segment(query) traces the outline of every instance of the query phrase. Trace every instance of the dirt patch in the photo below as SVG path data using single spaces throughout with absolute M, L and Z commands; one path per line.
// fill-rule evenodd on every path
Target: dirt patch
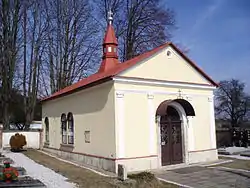
M 91 171 L 71 164 L 61 161 L 35 150 L 28 150 L 22 153 L 26 155 L 26 156 L 38 163 L 53 170 L 58 173 L 68 178 L 70 182 L 77 183 L 79 187 L 98 188 L 177 188 L 178 186 L 159 181 L 150 174 L 150 178 L 145 178 L 141 175 L 137 176 L 133 176 L 128 180 L 124 182 L 119 181 L 115 178 L 111 178 L 102 176 L 95 173 Z M 148 173 L 146 177 L 149 177 Z
M 218 157 L 221 159 L 233 160 L 233 162 L 223 164 L 215 165 L 216 166 L 221 166 L 231 168 L 238 169 L 249 170 L 250 172 L 250 160 L 243 160 L 237 159 L 226 157 Z

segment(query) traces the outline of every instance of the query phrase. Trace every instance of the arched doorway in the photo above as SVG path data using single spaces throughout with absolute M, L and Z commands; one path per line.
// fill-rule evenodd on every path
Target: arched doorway
M 188 139 L 187 128 L 187 116 L 195 116 L 195 111 L 192 105 L 187 100 L 183 99 L 164 100 L 166 101 L 161 102 L 156 111 L 156 116 L 159 128 L 159 143 L 160 141 L 159 148 L 159 156 L 161 156 L 161 166 L 186 162 L 188 154 L 187 151 L 187 143 Z
M 161 144 L 161 160 L 162 166 L 181 163 L 183 162 L 183 156 L 182 139 L 181 120 L 180 116 L 177 110 L 172 106 L 168 106 L 165 115 L 160 116 L 160 124 Z

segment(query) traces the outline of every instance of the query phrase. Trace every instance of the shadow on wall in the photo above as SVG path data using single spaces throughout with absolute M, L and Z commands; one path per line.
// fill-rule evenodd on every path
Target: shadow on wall
M 52 101 L 48 101 L 43 104 L 43 111 L 46 111 L 46 114 L 48 114 L 52 117 L 56 117 L 61 118 L 61 114 L 63 113 L 72 112 L 74 115 L 79 114 L 91 114 L 95 112 L 101 111 L 106 105 L 108 100 L 108 97 L 111 92 L 113 92 L 113 84 L 109 82 L 110 83 L 105 83 L 101 85 L 94 87 L 81 91 L 75 93 Z

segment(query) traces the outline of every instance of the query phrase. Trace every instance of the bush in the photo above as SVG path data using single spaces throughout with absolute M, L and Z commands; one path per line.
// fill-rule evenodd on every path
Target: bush
M 25 146 L 27 144 L 26 139 L 26 137 L 24 135 L 17 133 L 15 135 L 11 136 L 9 143 L 11 147 L 11 151 L 16 152 L 20 151 L 24 148 L 22 147 Z
M 150 188 L 154 188 L 167 187 L 169 186 L 163 186 L 161 182 L 156 178 L 154 174 L 150 173 L 151 172 L 143 171 L 145 172 L 141 172 L 136 174 L 132 174 L 128 175 L 128 178 L 136 181 L 136 185 L 131 187 L 142 188 L 146 188 L 144 187 Z
M 152 181 L 154 178 L 155 180 L 155 178 L 154 174 L 153 174 L 149 172 L 142 172 L 135 174 L 131 174 L 127 176 L 132 179 L 141 180 Z

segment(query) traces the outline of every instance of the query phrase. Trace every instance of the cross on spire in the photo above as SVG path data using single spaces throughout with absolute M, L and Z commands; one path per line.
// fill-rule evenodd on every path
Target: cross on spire
M 109 10 L 108 13 L 108 20 L 109 24 L 112 24 L 113 18 L 113 14 L 111 10 Z

